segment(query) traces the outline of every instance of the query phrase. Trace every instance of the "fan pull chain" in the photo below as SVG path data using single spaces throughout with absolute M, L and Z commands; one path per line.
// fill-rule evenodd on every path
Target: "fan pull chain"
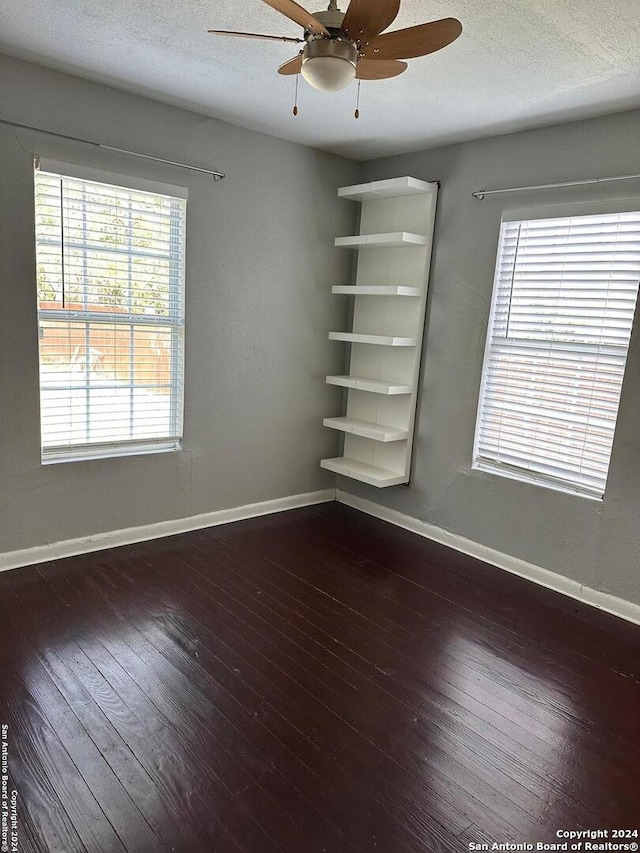
M 360 115 L 359 107 L 360 93 L 360 87 L 361 81 L 362 80 L 358 79 L 357 92 L 357 97 L 356 108 L 354 114 L 355 119 L 358 119 Z
M 295 94 L 293 111 L 293 115 L 296 116 L 298 115 L 298 105 L 297 107 L 298 93 L 299 72 L 297 72 L 295 80 Z

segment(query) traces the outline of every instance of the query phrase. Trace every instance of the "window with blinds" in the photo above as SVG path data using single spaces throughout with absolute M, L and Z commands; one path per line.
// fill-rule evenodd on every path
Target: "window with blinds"
M 499 246 L 475 437 L 474 467 L 602 499 L 605 489 L 640 276 L 640 212 L 621 213 L 503 222 Z
M 185 197 L 111 184 L 40 168 L 35 176 L 36 251 L 40 370 L 40 399 L 42 459 L 49 462 L 179 449 L 182 431 L 184 314 Z

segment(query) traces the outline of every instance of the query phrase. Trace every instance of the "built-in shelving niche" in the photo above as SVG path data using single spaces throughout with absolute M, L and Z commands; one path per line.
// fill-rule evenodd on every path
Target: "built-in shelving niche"
M 409 482 L 418 382 L 437 192 L 437 185 L 409 177 L 393 179 L 341 188 L 338 196 L 362 203 L 359 235 L 335 238 L 336 246 L 358 250 L 356 285 L 333 285 L 332 293 L 352 296 L 354 300 L 352 330 L 329 332 L 330 340 L 351 343 L 349 374 L 342 376 L 327 376 L 326 382 L 347 388 L 346 414 L 324 418 L 324 426 L 344 432 L 344 456 L 320 461 L 323 468 L 378 487 L 386 487 Z

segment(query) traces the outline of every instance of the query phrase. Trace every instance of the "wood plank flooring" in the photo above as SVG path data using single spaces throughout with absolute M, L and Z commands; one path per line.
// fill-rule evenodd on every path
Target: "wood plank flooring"
M 156 853 L 426 853 L 461 853 L 477 842 L 558 842 L 557 829 L 640 829 L 640 629 L 460 554 L 337 504 L 327 504 L 9 572 L 0 575 L 0 723 L 7 725 L 9 790 L 17 790 L 19 853 Z

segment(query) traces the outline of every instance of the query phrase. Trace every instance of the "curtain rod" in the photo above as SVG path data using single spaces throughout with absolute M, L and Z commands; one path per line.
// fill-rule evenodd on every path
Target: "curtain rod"
M 545 189 L 558 188 L 601 183 L 603 182 L 622 181 L 640 178 L 640 174 L 631 174 L 631 175 L 597 178 L 555 183 L 490 190 L 484 190 L 476 191 L 471 194 L 474 198 L 481 200 L 487 195 Z
M 183 163 L 136 152 L 125 149 L 88 140 L 35 127 L 6 120 L 0 118 L 0 124 L 24 130 L 33 131 L 55 137 L 92 146 L 102 149 L 129 155 L 164 164 L 170 165 L 213 176 L 214 181 L 218 181 L 225 177 L 224 173 Z

